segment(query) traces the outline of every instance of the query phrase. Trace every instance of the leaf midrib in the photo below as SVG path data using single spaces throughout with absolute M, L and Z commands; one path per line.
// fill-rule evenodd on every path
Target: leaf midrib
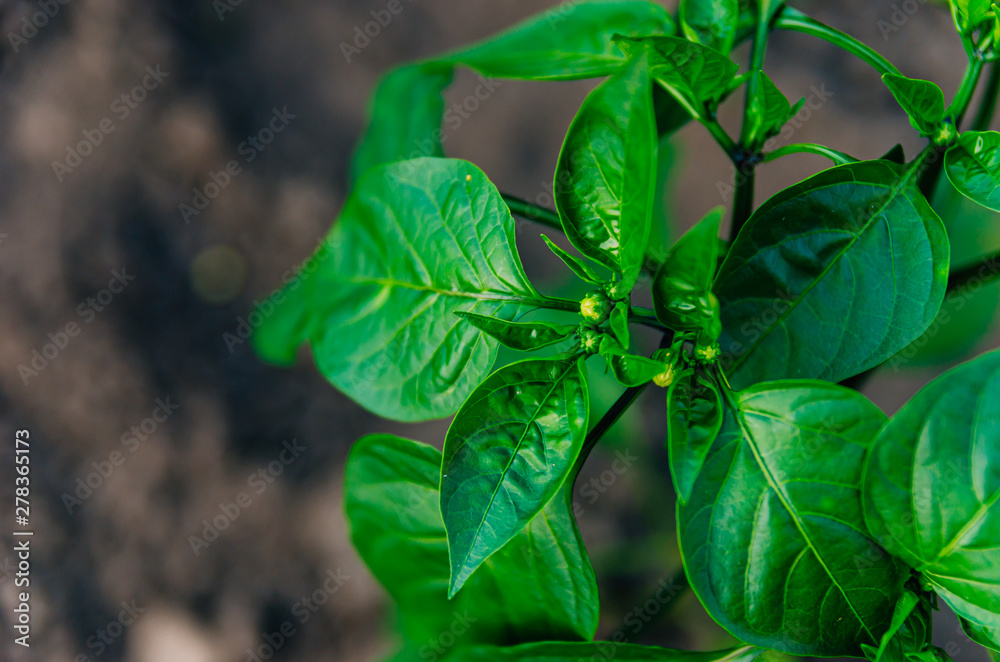
M 878 641 L 871 631 L 854 606 L 846 591 L 840 584 L 819 553 L 806 531 L 798 513 L 787 494 L 783 491 L 782 486 L 773 475 L 770 468 L 764 460 L 757 446 L 756 441 L 746 422 L 744 410 L 729 398 L 730 403 L 737 415 L 737 419 L 745 439 L 752 452 L 757 463 L 764 475 L 769 487 L 775 492 L 785 509 L 792 518 L 793 522 L 809 549 L 833 584 L 839 591 L 850 608 L 855 617 L 872 641 Z
M 347 278 L 338 281 L 356 285 L 375 285 L 383 287 L 395 287 L 428 292 L 443 296 L 480 300 L 501 301 L 534 305 L 544 305 L 543 301 L 525 296 L 520 296 L 512 294 L 508 295 L 497 292 L 488 291 L 478 292 L 470 292 L 454 290 L 445 290 L 421 283 L 411 283 L 388 278 Z

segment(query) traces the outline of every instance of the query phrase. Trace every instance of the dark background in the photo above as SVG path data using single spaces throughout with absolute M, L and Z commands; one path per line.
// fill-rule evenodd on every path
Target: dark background
M 295 629 L 274 660 L 372 660 L 392 650 L 387 600 L 350 547 L 342 511 L 342 465 L 352 440 L 382 430 L 441 445 L 447 421 L 405 427 L 371 417 L 327 385 L 305 356 L 291 371 L 264 367 L 245 344 L 228 346 L 224 339 L 288 271 L 308 256 L 343 204 L 350 151 L 363 127 L 367 99 L 379 75 L 397 64 L 471 42 L 555 3 L 550 0 L 511 2 L 403 0 L 404 11 L 348 63 L 341 49 L 385 2 L 291 0 L 283 3 L 131 0 L 49 0 L 55 15 L 28 39 L 10 40 L 45 3 L 0 1 L 0 329 L 0 533 L 0 660 L 234 661 L 290 620 Z M 578 495 L 580 522 L 602 586 L 602 636 L 610 636 L 627 622 L 679 568 L 674 533 L 672 490 L 663 456 L 663 392 L 651 388 L 590 462 L 584 476 L 601 487 Z M 793 141 L 824 142 L 862 158 L 876 158 L 899 141 L 914 155 L 921 143 L 871 68 L 823 43 L 800 35 L 776 34 L 768 55 L 767 70 L 792 100 L 824 88 L 831 98 L 799 123 Z M 564 131 L 592 82 L 548 84 L 505 82 L 447 138 L 448 154 L 474 160 L 503 189 L 544 201 Z M 928 1 L 802 1 L 793 4 L 871 44 L 909 75 L 937 81 L 950 98 L 966 63 L 948 13 Z M 890 413 L 944 365 L 989 347 L 996 290 L 991 288 L 949 303 L 963 312 L 936 328 L 919 354 L 879 373 L 865 392 Z M 11 644 L 10 613 L 18 593 L 10 576 L 14 430 L 28 428 L 32 439 L 33 631 L 31 652 Z M 703 129 L 688 126 L 674 143 L 678 165 L 668 191 L 668 234 L 675 235 L 725 199 L 717 185 L 732 177 L 728 163 Z M 688 594 L 643 627 L 633 641 L 713 649 L 731 642 Z M 996 218 L 964 210 L 953 224 L 956 260 L 971 259 L 999 245 Z M 563 269 L 544 256 L 536 227 L 520 223 L 518 241 L 525 262 L 547 291 L 571 287 Z M 818 157 L 794 156 L 759 169 L 759 199 L 826 166 Z M 204 211 L 186 222 L 178 208 L 236 158 L 242 169 Z M 189 540 L 243 491 L 253 502 L 196 557 Z M 251 163 L 239 146 L 284 108 L 295 117 Z M 247 479 L 276 460 L 285 441 L 306 449 L 258 494 Z M 107 118 L 114 128 L 69 173 L 52 167 Z M 322 587 L 329 570 L 347 579 L 303 624 L 301 600 Z M 936 639 L 965 661 L 985 658 L 943 619 Z M 119 100 L 158 66 L 168 75 L 124 116 Z M 102 649 L 98 638 L 132 601 L 143 613 Z M 25 371 L 51 335 L 66 344 L 33 375 Z M 464 71 L 449 92 L 449 102 L 462 101 L 479 82 Z M 621 475 L 610 471 L 616 449 L 637 457 Z M 605 405 L 618 393 L 599 379 L 594 398 Z M 88 478 L 97 485 L 79 504 L 66 502 Z M 722 123 L 737 128 L 739 99 L 722 112 Z M 102 293 L 117 272 L 130 279 L 118 294 Z M 178 408 L 154 426 L 158 399 Z M 898 31 L 880 30 L 906 5 Z M 79 334 L 61 337 L 71 322 Z

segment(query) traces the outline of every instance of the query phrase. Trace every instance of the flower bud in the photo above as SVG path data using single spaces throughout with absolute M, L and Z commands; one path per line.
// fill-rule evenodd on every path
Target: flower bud
M 590 292 L 581 302 L 580 307 L 580 313 L 584 319 L 593 324 L 601 324 L 608 320 L 612 308 L 612 304 L 606 295 L 602 292 L 598 291 Z

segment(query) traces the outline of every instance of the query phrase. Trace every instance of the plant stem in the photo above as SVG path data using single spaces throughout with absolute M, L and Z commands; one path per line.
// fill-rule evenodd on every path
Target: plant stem
M 535 300 L 528 302 L 538 307 L 567 312 L 572 312 L 579 313 L 580 309 L 580 303 L 573 300 L 556 297 L 545 297 L 539 300 Z M 657 319 L 653 310 L 647 308 L 632 306 L 629 313 L 629 321 L 635 323 L 663 331 L 667 330 Z
M 774 28 L 795 31 L 814 36 L 827 41 L 855 55 L 873 67 L 881 74 L 889 73 L 900 74 L 899 70 L 890 62 L 870 47 L 849 35 L 826 25 L 790 7 L 786 6 L 779 11 Z
M 562 225 L 557 212 L 537 205 L 512 195 L 501 193 L 502 198 L 513 214 L 556 230 L 563 231 Z
M 662 330 L 666 330 L 664 326 L 657 319 L 653 310 L 636 306 L 632 306 L 629 313 L 629 320 L 636 323 Z
M 735 142 L 719 123 L 715 116 L 711 116 L 701 120 L 702 125 L 706 128 L 726 154 L 732 160 L 736 161 L 739 150 Z
M 784 146 L 765 154 L 763 158 L 763 162 L 770 162 L 789 154 L 798 153 L 810 153 L 826 157 L 832 161 L 837 165 L 858 162 L 858 159 L 840 151 L 822 145 L 810 143 L 797 143 Z
M 757 114 L 754 110 L 754 106 L 757 102 L 757 98 L 759 87 L 759 76 L 754 73 L 762 70 L 765 58 L 770 25 L 767 21 L 759 20 L 756 27 L 756 31 L 751 48 L 751 54 L 749 66 L 750 76 L 747 82 L 747 87 L 744 104 L 744 111 L 740 139 L 740 145 L 744 147 L 751 146 L 755 141 L 759 125 L 759 121 L 752 121 L 752 118 L 757 118 Z
M 736 189 L 733 207 L 733 213 L 732 226 L 730 232 L 730 241 L 734 240 L 751 215 L 753 210 L 755 178 L 755 165 L 749 161 L 741 161 L 736 163 Z
M 984 66 L 983 61 L 974 55 L 970 60 L 958 90 L 954 99 L 945 114 L 954 118 L 954 124 L 956 128 L 960 127 L 963 118 L 970 104 Z
M 994 115 L 997 103 L 998 93 L 1000 93 L 1000 63 L 992 63 L 990 66 L 990 72 L 981 102 L 975 117 L 970 128 L 974 131 L 984 131 L 988 129 Z

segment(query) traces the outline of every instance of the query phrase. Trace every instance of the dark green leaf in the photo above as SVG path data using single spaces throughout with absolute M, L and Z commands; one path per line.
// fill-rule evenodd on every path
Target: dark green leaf
M 574 335 L 577 327 L 541 322 L 518 323 L 466 312 L 457 312 L 458 316 L 509 348 L 521 351 L 532 351 L 553 345 L 565 341 Z
M 632 56 L 646 50 L 652 55 L 650 61 L 655 79 L 670 91 L 693 117 L 706 117 L 706 105 L 711 109 L 730 92 L 738 67 L 731 59 L 715 50 L 682 38 L 666 36 L 659 36 L 635 39 L 622 37 L 615 41 L 623 51 Z
M 905 169 L 886 161 L 872 161 L 836 166 L 779 193 L 760 206 L 737 237 L 714 285 L 722 310 L 723 333 L 720 342 L 731 381 L 737 387 L 778 378 L 815 378 L 838 382 L 881 363 L 918 337 L 931 324 L 944 298 L 949 266 L 949 243 L 943 224 L 914 185 L 918 168 Z
M 867 463 L 864 488 L 865 517 L 871 531 L 887 550 L 920 572 L 924 581 L 961 616 L 985 630 L 1000 628 L 1000 565 L 996 561 L 1000 543 L 1000 428 L 1000 352 L 993 351 L 948 372 L 926 386 L 891 419 L 874 442 Z
M 764 651 L 748 647 L 720 651 L 706 652 L 685 651 L 623 643 L 598 641 L 571 643 L 551 642 L 523 645 L 505 648 L 497 647 L 478 647 L 459 650 L 451 659 L 452 662 L 576 662 L 606 660 L 620 660 L 624 662 L 751 662 Z
M 713 210 L 701 221 L 681 237 L 671 249 L 653 280 L 652 291 L 654 310 L 659 321 L 669 328 L 676 330 L 704 330 L 718 337 L 718 304 L 711 290 L 720 253 L 719 230 L 724 210 L 720 207 Z
M 901 144 L 898 143 L 890 149 L 886 154 L 881 157 L 881 159 L 893 162 L 901 165 L 906 163 L 906 159 L 904 149 Z
M 615 308 L 612 310 L 610 318 L 610 329 L 615 338 L 622 347 L 626 349 L 630 346 L 630 338 L 628 322 L 629 304 L 624 301 L 615 302 Z
M 607 337 L 601 348 L 601 353 L 611 367 L 616 379 L 622 384 L 628 387 L 640 386 L 648 383 L 668 369 L 668 365 L 663 362 L 643 356 L 631 354 L 624 349 L 612 338 Z
M 530 360 L 509 365 L 493 373 L 470 396 L 454 418 L 445 440 L 441 487 L 441 510 L 448 534 L 451 565 L 449 596 L 454 594 L 483 562 L 523 529 L 554 497 L 567 477 L 581 449 L 588 428 L 589 400 L 585 367 L 581 359 L 573 357 L 554 360 Z
M 931 625 L 931 617 L 929 604 L 912 591 L 905 589 L 895 607 L 889 629 L 884 633 L 878 648 L 863 646 L 867 658 L 873 662 L 905 662 L 907 654 L 920 652 L 930 643 Z
M 556 205 L 568 239 L 583 254 L 603 264 L 622 276 L 617 292 L 623 297 L 630 292 L 640 273 L 649 237 L 657 159 L 657 137 L 652 105 L 652 89 L 647 59 L 639 56 L 591 93 L 585 101 L 570 127 L 559 157 L 554 184 Z
M 352 192 L 327 240 L 331 253 L 312 275 L 312 348 L 319 370 L 337 387 L 369 410 L 388 418 L 410 421 L 441 417 L 452 413 L 491 369 L 499 344 L 453 314 L 463 310 L 511 320 L 537 306 L 537 296 L 524 274 L 514 244 L 514 222 L 495 188 L 477 167 L 462 161 L 425 158 L 378 167 L 365 175 Z
M 416 656 L 419 647 L 436 641 L 442 632 L 450 631 L 459 615 L 467 629 L 456 637 L 460 645 L 560 638 L 572 640 L 592 638 L 597 626 L 597 589 L 593 572 L 569 506 L 568 491 L 554 500 L 510 543 L 491 557 L 452 602 L 447 599 L 449 565 L 446 535 L 439 508 L 440 452 L 429 446 L 385 434 L 360 439 L 351 450 L 345 474 L 346 509 L 353 541 L 362 558 L 396 603 L 405 646 Z
M 443 61 L 469 66 L 490 77 L 539 80 L 563 80 L 607 76 L 619 68 L 625 60 L 610 40 L 614 34 L 642 35 L 674 33 L 674 21 L 663 6 L 644 0 L 611 1 L 565 3 L 513 27 L 502 33 L 485 41 L 443 57 Z
M 967 132 L 962 134 L 956 144 L 947 151 L 945 158 L 945 165 L 948 176 L 955 188 L 964 195 L 981 205 L 995 211 L 1000 211 L 1000 148 L 1000 133 L 993 131 L 984 132 Z
M 710 379 L 692 370 L 686 370 L 670 385 L 667 397 L 667 442 L 670 471 L 676 491 L 682 503 L 686 503 L 690 498 L 694 483 L 716 438 L 721 430 L 724 409 L 718 386 Z
M 861 656 L 861 644 L 875 646 L 889 626 L 906 571 L 867 535 L 861 510 L 860 487 L 865 450 L 886 418 L 881 411 L 856 391 L 818 381 L 791 381 L 760 384 L 740 393 L 732 393 L 733 406 L 727 406 L 723 427 L 694 485 L 689 502 L 678 509 L 680 546 L 692 586 L 711 615 L 736 637 L 751 644 L 799 655 L 824 656 Z
M 933 135 L 944 116 L 946 108 L 946 102 L 942 90 L 933 82 L 917 79 L 912 79 L 899 75 L 888 73 L 883 75 L 882 79 L 901 107 L 909 116 L 911 125 L 924 136 Z
M 689 39 L 710 47 L 722 53 L 730 53 L 736 35 L 739 9 L 737 0 L 682 0 L 678 16 L 683 31 Z
M 442 134 L 441 128 L 444 109 L 443 92 L 452 80 L 452 68 L 447 65 L 427 63 L 403 67 L 390 72 L 381 81 L 373 97 L 369 111 L 369 123 L 366 132 L 356 148 L 351 165 L 352 182 L 358 180 L 365 172 L 379 165 L 421 157 L 440 157 L 444 155 L 441 142 Z M 405 107 L 405 114 L 399 111 Z
M 595 284 L 599 284 L 604 280 L 583 260 L 577 258 L 561 248 L 544 235 L 541 237 L 551 251 L 580 279 Z

